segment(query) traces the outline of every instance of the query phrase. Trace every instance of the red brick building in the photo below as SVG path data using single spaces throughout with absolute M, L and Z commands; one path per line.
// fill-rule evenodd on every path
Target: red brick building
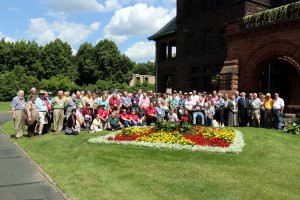
M 279 92 L 289 106 L 300 104 L 300 2 L 292 0 L 203 0 L 177 0 L 177 16 L 158 32 L 148 39 L 156 41 L 157 89 L 162 92 L 169 88 L 186 91 L 194 90 L 203 91 L 209 91 L 213 89 L 211 82 L 213 76 L 220 75 L 220 90 L 228 93 L 237 90 L 248 92 Z

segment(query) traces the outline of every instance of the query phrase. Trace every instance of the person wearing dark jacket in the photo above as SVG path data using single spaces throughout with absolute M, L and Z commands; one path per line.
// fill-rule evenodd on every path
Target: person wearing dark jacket
M 67 126 L 65 130 L 65 134 L 70 135 L 78 135 L 79 133 L 78 129 L 77 124 L 76 109 L 74 109 L 76 108 L 72 109 L 71 114 L 68 119 L 67 122 Z
M 238 112 L 240 120 L 240 126 L 245 127 L 243 126 L 247 126 L 248 122 L 249 105 L 249 101 L 248 98 L 244 97 L 247 95 L 243 92 L 239 95 L 241 95 L 241 98 L 239 98 L 238 103 Z

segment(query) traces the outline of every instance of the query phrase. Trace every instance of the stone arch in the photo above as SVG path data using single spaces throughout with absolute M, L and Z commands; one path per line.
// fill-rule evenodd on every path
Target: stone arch
M 248 58 L 246 62 L 245 68 L 245 74 L 246 74 L 253 79 L 256 75 L 256 74 L 260 69 L 260 67 L 263 63 L 267 63 L 273 60 L 278 58 L 283 59 L 288 62 L 292 64 L 296 69 L 300 76 L 300 47 L 297 45 L 288 41 L 271 41 L 271 42 L 263 44 L 255 50 L 253 52 Z

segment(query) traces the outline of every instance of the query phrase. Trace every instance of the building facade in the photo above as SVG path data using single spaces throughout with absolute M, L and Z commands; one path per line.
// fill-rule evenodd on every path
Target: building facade
M 133 76 L 131 80 L 129 85 L 132 86 L 134 86 L 137 82 L 138 84 L 138 82 L 142 84 L 142 83 L 146 82 L 150 84 L 155 84 L 155 76 L 147 75 L 145 75 L 133 74 Z
M 217 75 L 221 75 L 220 88 L 223 92 L 229 93 L 237 90 L 250 92 L 280 92 L 290 105 L 300 104 L 300 79 L 297 56 L 300 50 L 298 46 L 300 41 L 297 36 L 300 32 L 298 21 L 298 3 L 294 0 L 203 0 L 177 0 L 177 16 L 158 32 L 148 39 L 156 41 L 156 61 L 158 90 L 162 92 L 169 88 L 186 91 L 194 90 L 201 91 L 209 91 L 213 90 L 212 79 Z M 276 51 L 285 46 L 285 51 L 277 54 L 271 51 Z M 291 57 L 289 50 L 298 52 Z M 297 94 L 292 94 L 295 89 L 299 91 Z M 279 78 L 285 78 L 283 82 Z

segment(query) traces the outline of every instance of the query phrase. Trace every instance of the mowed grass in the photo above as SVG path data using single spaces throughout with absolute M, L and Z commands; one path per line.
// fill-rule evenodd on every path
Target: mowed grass
M 10 106 L 11 102 L 0 102 L 0 112 L 6 112 L 11 111 L 11 107 Z
M 250 128 L 238 128 L 244 135 L 246 145 L 242 154 L 229 154 L 158 149 L 131 146 L 96 144 L 86 143 L 89 138 L 105 134 L 94 134 L 82 133 L 78 136 L 66 136 L 62 134 L 51 134 L 41 137 L 37 137 L 32 139 L 26 138 L 15 140 L 30 156 L 35 161 L 50 175 L 60 188 L 72 199 L 169 199 L 258 199 L 300 199 L 300 152 L 300 137 L 273 130 Z M 13 134 L 13 125 L 10 121 L 3 126 L 9 134 Z

